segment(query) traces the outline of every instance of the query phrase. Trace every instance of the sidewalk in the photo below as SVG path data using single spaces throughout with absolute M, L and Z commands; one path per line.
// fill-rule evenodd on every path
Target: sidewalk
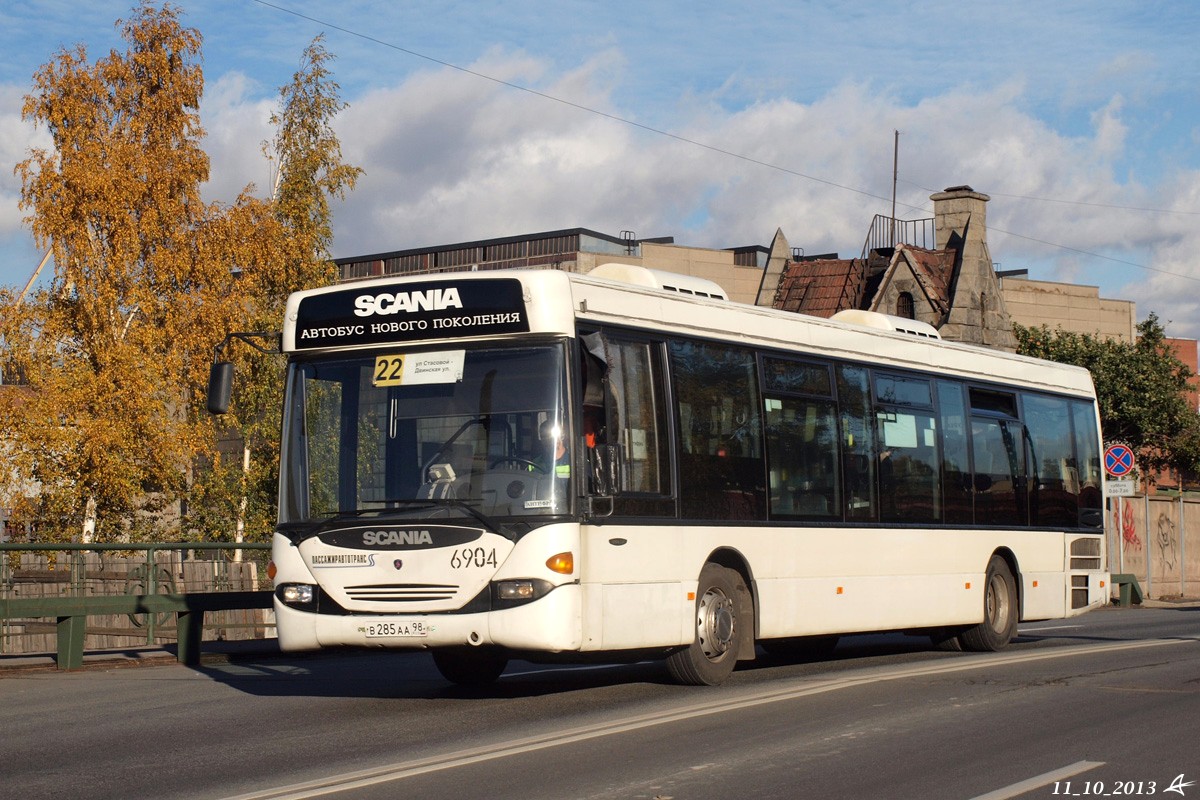
M 1178 597 L 1180 598 L 1163 599 L 1155 600 L 1147 598 L 1143 600 L 1142 606 L 1149 608 L 1187 608 L 1200 607 L 1200 598 L 1194 598 Z
M 152 646 L 146 645 L 126 648 L 86 651 L 83 656 L 83 669 L 110 669 L 146 665 L 164 665 L 178 662 L 175 644 L 163 644 Z M 242 659 L 280 655 L 278 640 L 273 638 L 225 641 L 206 641 L 201 645 L 200 665 L 226 663 Z M 0 678 L 15 673 L 58 671 L 55 653 L 23 653 L 19 654 L 0 654 Z

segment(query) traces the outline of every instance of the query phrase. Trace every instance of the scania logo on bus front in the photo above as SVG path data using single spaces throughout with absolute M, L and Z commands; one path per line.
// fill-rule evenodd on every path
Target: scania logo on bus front
M 354 300 L 355 309 L 354 314 L 363 317 L 432 310 L 439 311 L 451 308 L 464 308 L 458 289 L 454 287 L 418 291 L 389 293 L 386 292 L 374 295 L 360 295 Z
M 377 522 L 372 525 L 358 525 L 346 528 L 325 531 L 317 535 L 318 540 L 328 546 L 353 550 L 373 549 L 378 550 L 406 550 L 461 546 L 477 540 L 485 534 L 483 530 L 454 525 L 426 524 L 406 525 L 402 523 Z
M 362 533 L 362 546 L 428 545 L 432 545 L 433 541 L 430 532 L 426 530 L 367 530 Z

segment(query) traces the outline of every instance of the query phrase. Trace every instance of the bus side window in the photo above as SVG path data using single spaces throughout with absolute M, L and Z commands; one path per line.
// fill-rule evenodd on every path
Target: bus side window
M 763 471 L 761 413 L 755 355 L 748 350 L 722 345 L 689 341 L 672 341 L 670 345 L 672 369 L 679 413 L 680 435 L 681 514 L 684 518 L 699 520 L 733 520 L 764 519 L 766 515 L 766 490 Z
M 840 438 L 844 481 L 845 518 L 852 521 L 868 521 L 877 519 L 877 501 L 875 471 L 874 420 L 872 412 L 867 368 L 839 364 L 836 369 L 838 399 L 841 416 Z
M 1103 509 L 1104 501 L 1101 489 L 1101 468 L 1100 447 L 1097 429 L 1096 408 L 1092 402 L 1071 401 L 1075 448 L 1075 454 L 1079 483 L 1079 522 L 1081 526 L 1099 528 L 1103 526 Z
M 667 430 L 662 370 L 660 363 L 661 344 L 647 341 L 627 341 L 603 333 L 584 335 L 585 355 L 582 418 L 580 426 L 585 454 L 591 466 L 589 492 L 606 489 L 620 498 L 615 507 L 615 513 L 666 515 L 673 512 L 673 505 L 664 505 L 663 499 L 649 499 L 647 495 L 662 497 L 670 494 L 670 467 L 666 445 Z
M 972 523 L 973 515 L 967 420 L 962 383 L 940 379 L 937 383 L 938 410 L 942 443 L 942 469 L 945 521 L 953 524 Z
M 1077 527 L 1079 519 L 1080 476 L 1073 449 L 1072 425 L 1064 423 L 1070 418 L 1070 402 L 1063 398 L 1024 394 L 1022 398 L 1023 416 L 1029 433 L 1031 450 L 1030 468 L 1030 524 L 1036 526 Z
M 981 418 L 972 418 L 972 447 L 974 463 L 975 515 L 976 525 L 1026 525 L 1028 511 L 1026 486 L 1024 428 L 1017 420 Z
M 772 516 L 791 516 L 826 519 L 842 517 L 839 487 L 836 411 L 834 405 L 828 400 L 783 397 L 765 399 L 765 411 L 770 509 Z
M 794 517 L 808 519 L 840 519 L 842 515 L 841 484 L 838 443 L 837 409 L 833 399 L 832 369 L 828 363 L 764 355 L 760 362 L 765 397 L 764 412 L 769 508 L 772 517 Z

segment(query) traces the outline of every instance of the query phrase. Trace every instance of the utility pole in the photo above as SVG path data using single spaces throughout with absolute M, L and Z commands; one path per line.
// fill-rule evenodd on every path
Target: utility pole
M 894 129 L 894 148 L 893 171 L 893 187 L 892 198 L 891 221 L 891 245 L 894 250 L 896 243 L 896 196 L 898 172 L 898 147 L 899 131 Z

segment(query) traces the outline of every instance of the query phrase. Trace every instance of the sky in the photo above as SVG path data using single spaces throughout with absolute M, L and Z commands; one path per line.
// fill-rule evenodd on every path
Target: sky
M 578 227 L 616 235 L 625 230 L 699 247 L 768 246 L 777 228 L 803 252 L 858 257 L 874 215 L 890 215 L 895 187 L 896 217 L 932 217 L 931 193 L 964 184 L 988 195 L 988 245 L 999 270 L 1027 269 L 1030 278 L 1098 286 L 1102 297 L 1136 301 L 1139 320 L 1154 312 L 1172 336 L 1200 338 L 1200 47 L 1200 4 L 1190 0 L 910 1 L 808 0 L 594 0 L 381 3 L 376 0 L 179 0 L 183 23 L 203 35 L 203 146 L 212 161 L 205 199 L 231 203 L 248 184 L 267 195 L 273 174 L 260 144 L 274 136 L 268 118 L 314 36 L 322 35 L 345 108 L 334 122 L 345 161 L 365 171 L 351 195 L 333 204 L 333 258 Z M 63 48 L 85 45 L 90 62 L 124 46 L 117 21 L 132 16 L 133 0 L 36 0 L 0 6 L 0 285 L 23 288 L 41 259 L 19 204 L 22 186 L 12 168 L 50 138 L 20 116 L 36 71 Z

